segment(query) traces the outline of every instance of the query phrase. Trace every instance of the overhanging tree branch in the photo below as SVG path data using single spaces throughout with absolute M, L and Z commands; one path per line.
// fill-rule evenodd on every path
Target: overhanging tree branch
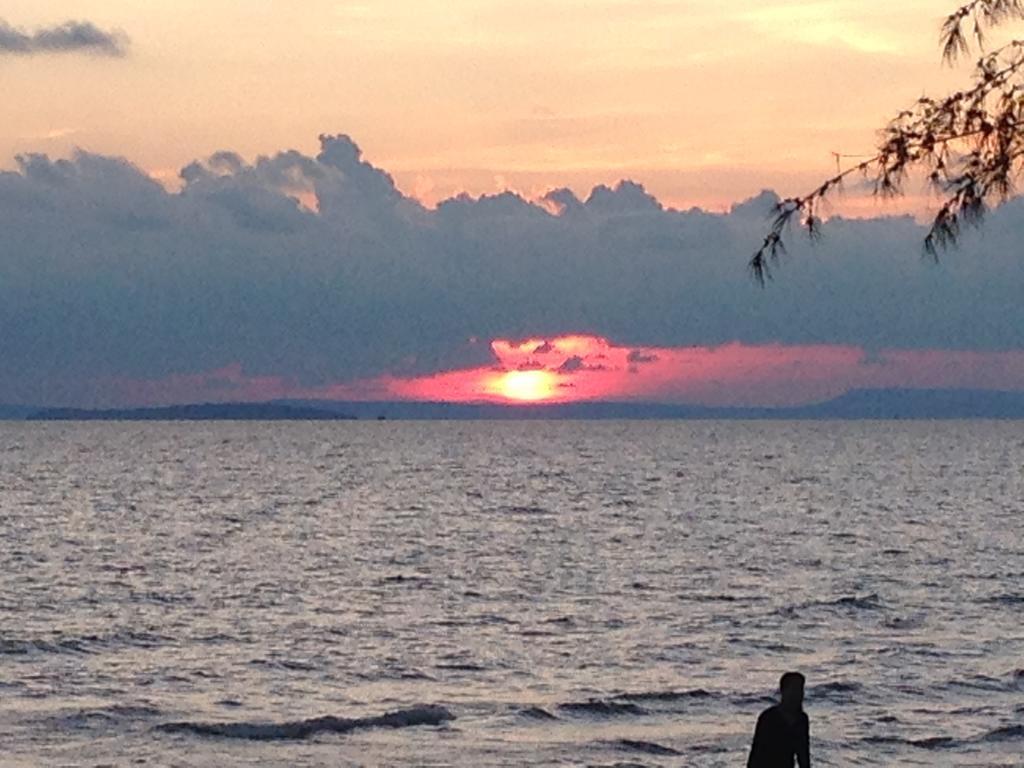
M 767 235 L 749 262 L 752 274 L 762 286 L 770 274 L 770 268 L 785 251 L 784 235 L 791 224 L 796 222 L 814 239 L 821 231 L 820 206 L 851 175 L 859 174 L 872 180 L 876 197 L 890 198 L 902 195 L 909 172 L 921 171 L 942 201 L 923 243 L 925 253 L 936 259 L 940 250 L 955 244 L 963 226 L 979 223 L 990 205 L 1006 199 L 1012 192 L 1024 160 L 1024 40 L 1017 40 L 981 56 L 975 66 L 973 86 L 937 99 L 924 97 L 896 116 L 882 132 L 875 155 L 829 178 L 808 194 L 779 201 Z M 984 45 L 984 30 L 1013 19 L 1024 19 L 1024 0 L 973 0 L 951 13 L 942 26 L 942 56 L 949 62 L 972 49 L 964 29 L 969 28 L 980 50 Z

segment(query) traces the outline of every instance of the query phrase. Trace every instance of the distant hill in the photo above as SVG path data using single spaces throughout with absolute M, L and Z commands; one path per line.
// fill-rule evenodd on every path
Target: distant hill
M 667 419 L 690 420 L 861 420 L 1024 419 L 1024 393 L 976 390 L 936 390 L 879 389 L 852 391 L 832 400 L 804 406 L 781 408 L 711 407 L 687 405 L 632 402 L 588 402 L 542 405 L 514 405 L 397 401 L 366 402 L 344 401 L 278 401 L 262 403 L 195 404 L 153 408 L 97 410 L 76 409 L 12 410 L 10 418 L 26 418 L 30 420 L 192 420 L 199 421 L 222 420 L 517 420 L 540 419 L 554 420 Z
M 774 409 L 737 409 L 668 404 L 623 402 L 589 402 L 554 404 L 496 404 L 402 401 L 359 402 L 355 401 L 284 401 L 289 403 L 338 410 L 366 420 L 526 420 L 705 419 L 754 418 L 778 418 Z
M 39 410 L 37 407 L 10 405 L 0 404 L 0 421 L 13 420 L 23 420 L 33 413 Z
M 429 402 L 366 402 L 294 401 L 294 404 L 339 410 L 361 419 L 429 420 L 434 419 L 468 420 L 475 419 L 610 419 L 769 420 L 1010 419 L 1024 419 L 1024 393 L 980 390 L 936 390 L 879 389 L 852 391 L 832 400 L 803 406 L 775 408 L 720 407 L 632 402 L 588 402 L 542 405 L 537 404 L 525 405 L 469 404 Z
M 1024 392 L 944 389 L 940 390 L 912 389 L 880 389 L 876 390 L 853 390 L 835 399 L 818 404 L 795 409 L 802 418 L 853 419 L 1024 419 Z
M 305 420 L 341 420 L 354 418 L 335 409 L 326 409 L 277 403 L 226 403 L 222 404 L 193 404 L 151 408 L 94 410 L 58 408 L 41 410 L 26 416 L 29 421 L 64 421 L 69 420 L 102 421 L 124 420 L 131 421 L 214 421 L 231 420 L 254 421 Z

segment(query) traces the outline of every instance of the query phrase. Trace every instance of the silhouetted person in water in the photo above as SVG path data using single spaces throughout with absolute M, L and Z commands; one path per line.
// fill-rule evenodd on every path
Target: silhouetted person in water
M 781 702 L 765 710 L 758 718 L 752 746 L 746 768 L 793 768 L 795 758 L 800 768 L 809 768 L 809 720 L 802 708 L 805 679 L 801 673 L 787 672 L 780 679 Z

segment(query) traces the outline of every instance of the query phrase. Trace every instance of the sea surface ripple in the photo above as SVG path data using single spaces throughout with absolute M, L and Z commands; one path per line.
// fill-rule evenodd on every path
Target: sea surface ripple
M 743 763 L 757 712 L 769 703 L 780 672 L 799 668 L 805 675 L 816 765 L 1021 766 L 1024 728 L 1024 424 L 981 422 L 905 423 L 574 422 L 0 424 L 0 766 L 133 764 L 331 766 L 735 766 Z

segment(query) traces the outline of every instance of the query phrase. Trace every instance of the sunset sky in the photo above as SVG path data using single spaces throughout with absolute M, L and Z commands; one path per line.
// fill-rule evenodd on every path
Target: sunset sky
M 31 30 L 79 18 L 126 35 L 125 57 L 4 56 L 0 73 L 5 99 L 0 156 L 8 167 L 17 152 L 36 151 L 63 154 L 75 146 L 126 157 L 168 184 L 190 160 L 227 148 L 248 157 L 290 148 L 311 152 L 320 133 L 346 132 L 356 138 L 372 162 L 393 174 L 403 191 L 429 203 L 462 191 L 478 194 L 512 188 L 531 196 L 566 185 L 582 194 L 595 184 L 635 177 L 667 204 L 725 207 L 766 187 L 793 192 L 832 168 L 832 150 L 853 154 L 871 150 L 875 129 L 911 99 L 964 80 L 964 74 L 939 67 L 936 32 L 949 3 L 938 0 L 544 0 L 176 0 L 6 1 L 2 13 L 8 24 Z
M 616 399 L 745 404 L 806 402 L 866 385 L 1024 389 L 1024 327 L 1021 205 L 1013 201 L 937 267 L 920 260 L 922 199 L 886 209 L 854 184 L 836 210 L 858 219 L 835 222 L 826 241 L 814 249 L 799 241 L 777 281 L 761 291 L 744 271 L 774 197 L 803 191 L 835 168 L 832 151 L 854 156 L 871 150 L 878 126 L 917 97 L 966 82 L 968 71 L 939 64 L 938 26 L 953 4 L 931 0 L 864 1 L 688 0 L 307 0 L 6 1 L 0 10 L 0 229 L 0 403 L 109 405 L 279 397 L 395 398 L 516 402 Z

